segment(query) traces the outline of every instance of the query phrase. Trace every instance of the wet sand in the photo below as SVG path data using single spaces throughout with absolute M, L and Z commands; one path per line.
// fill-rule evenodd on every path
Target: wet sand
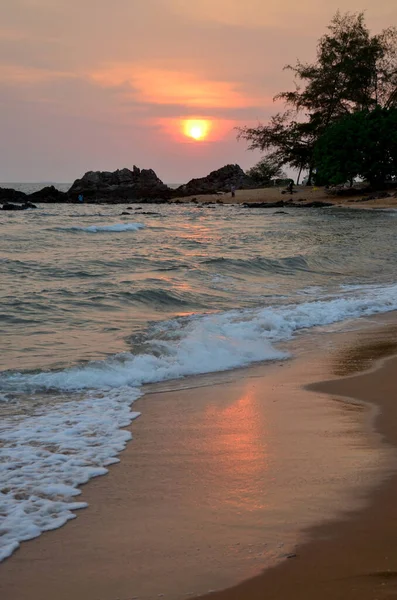
M 285 363 L 277 363 L 195 380 L 197 387 L 188 389 L 170 382 L 147 390 L 151 393 L 133 406 L 144 414 L 131 427 L 135 439 L 121 456 L 122 464 L 112 467 L 109 474 L 86 485 L 81 498 L 91 505 L 63 528 L 24 544 L 13 557 L 0 565 L 0 596 L 6 600 L 126 600 L 162 597 L 174 600 L 229 586 L 244 579 L 245 583 L 210 595 L 210 599 L 277 598 L 388 598 L 397 592 L 397 479 L 389 475 L 396 456 L 389 445 L 397 445 L 396 411 L 397 385 L 396 377 L 397 359 L 389 359 L 380 369 L 352 378 L 349 373 L 372 367 L 375 360 L 396 352 L 395 315 L 386 326 L 341 335 L 313 334 L 295 342 L 301 349 L 298 359 Z M 385 441 L 373 431 L 373 403 L 383 407 L 375 422 Z M 282 559 L 281 565 L 254 576 Z M 359 399 L 353 402 L 340 399 L 346 395 Z
M 206 596 L 212 600 L 262 599 L 273 600 L 319 600 L 379 600 L 397 597 L 397 478 L 394 467 L 387 480 L 374 491 L 366 508 L 350 515 L 348 519 L 315 527 L 310 532 L 310 541 L 297 549 L 296 556 L 259 576 L 236 587 Z M 354 347 L 338 361 L 335 372 L 345 376 L 343 379 L 326 381 L 308 386 L 311 391 L 328 394 L 336 400 L 353 399 L 372 404 L 378 408 L 373 424 L 382 435 L 383 441 L 397 447 L 397 355 L 385 360 L 366 373 L 348 377 L 349 370 L 362 367 L 374 367 L 373 361 L 395 350 L 395 332 L 386 340 L 381 337 L 368 344 Z

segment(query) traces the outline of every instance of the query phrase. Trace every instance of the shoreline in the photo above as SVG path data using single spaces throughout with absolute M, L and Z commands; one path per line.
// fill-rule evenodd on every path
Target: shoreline
M 75 521 L 68 524 L 60 530 L 48 533 L 22 546 L 15 555 L 0 566 L 2 573 L 0 586 L 7 600 L 24 600 L 29 597 L 44 600 L 56 597 L 60 600 L 72 598 L 76 600 L 113 600 L 113 597 L 128 600 L 132 597 L 147 598 L 159 597 L 159 590 L 150 592 L 150 578 L 160 577 L 161 572 L 164 579 L 162 592 L 167 592 L 166 585 L 167 577 L 174 582 L 175 593 L 165 593 L 164 596 L 170 598 L 189 598 L 183 571 L 187 567 L 197 578 L 197 586 L 208 566 L 208 560 L 213 561 L 217 566 L 213 575 L 213 585 L 209 584 L 206 589 L 215 587 L 219 589 L 226 586 L 231 577 L 245 581 L 236 587 L 210 594 L 210 598 L 256 598 L 255 593 L 263 597 L 263 585 L 268 586 L 265 580 L 269 573 L 279 573 L 281 569 L 289 567 L 296 561 L 290 560 L 273 569 L 268 570 L 257 578 L 246 579 L 263 570 L 264 560 L 260 530 L 257 526 L 260 514 L 256 509 L 250 516 L 250 511 L 242 513 L 243 522 L 238 515 L 242 505 L 240 499 L 236 505 L 237 513 L 233 508 L 228 526 L 219 528 L 219 517 L 225 519 L 225 489 L 234 489 L 226 486 L 226 479 L 221 486 L 218 478 L 225 476 L 224 463 L 217 465 L 222 466 L 222 470 L 215 473 L 216 477 L 206 480 L 209 465 L 202 445 L 192 449 L 202 454 L 194 461 L 193 479 L 189 480 L 189 462 L 185 469 L 179 458 L 180 450 L 185 451 L 191 443 L 189 437 L 184 441 L 189 445 L 175 446 L 174 435 L 190 422 L 188 434 L 194 433 L 191 426 L 198 427 L 197 434 L 201 435 L 207 431 L 206 443 L 212 440 L 217 428 L 214 429 L 215 407 L 223 403 L 223 408 L 219 414 L 223 416 L 219 424 L 224 422 L 225 417 L 232 408 L 232 420 L 229 424 L 230 431 L 252 435 L 250 428 L 244 430 L 244 422 L 247 427 L 252 420 L 251 404 L 241 404 L 241 400 L 247 397 L 248 392 L 252 393 L 255 388 L 259 394 L 256 411 L 270 393 L 273 402 L 290 402 L 282 408 L 283 415 L 288 406 L 291 412 L 290 424 L 297 420 L 300 410 L 304 411 L 306 418 L 322 408 L 312 424 L 314 429 L 320 427 L 331 427 L 335 417 L 342 418 L 338 426 L 344 423 L 342 429 L 329 429 L 328 434 L 334 442 L 323 451 L 324 456 L 334 448 L 334 444 L 337 440 L 339 445 L 350 444 L 352 435 L 354 440 L 362 440 L 363 447 L 359 446 L 358 460 L 363 452 L 362 460 L 369 447 L 364 452 L 364 438 L 370 440 L 371 454 L 381 441 L 371 433 L 368 421 L 370 410 L 346 412 L 344 402 L 339 406 L 330 398 L 323 402 L 324 390 L 320 390 L 322 402 L 313 404 L 313 397 L 300 385 L 321 380 L 328 373 L 335 377 L 330 383 L 338 382 L 341 366 L 330 362 L 333 351 L 328 348 L 318 358 L 310 347 L 313 341 L 312 337 L 304 343 L 305 347 L 301 356 L 287 365 L 283 363 L 274 363 L 270 365 L 250 367 L 242 371 L 227 372 L 216 377 L 208 376 L 209 387 L 183 390 L 172 388 L 173 383 L 167 384 L 172 389 L 156 391 L 156 385 L 147 388 L 148 395 L 142 400 L 143 416 L 129 428 L 133 431 L 135 439 L 121 455 L 121 464 L 112 468 L 106 477 L 93 480 L 83 488 L 82 500 L 88 500 L 90 505 L 88 510 L 78 512 Z M 367 500 L 368 492 L 372 498 L 372 478 L 377 476 L 370 466 L 368 473 L 363 469 L 363 481 L 353 482 L 341 481 L 338 493 L 345 491 L 340 498 L 333 497 L 332 506 L 329 510 L 327 497 L 316 506 L 317 514 L 309 518 L 305 511 L 305 507 L 296 506 L 296 520 L 302 519 L 300 530 L 304 535 L 314 526 L 317 532 L 315 523 L 322 522 L 329 523 L 330 516 L 332 525 L 323 525 L 333 528 L 338 521 L 337 515 L 344 515 L 344 511 L 349 507 L 349 515 L 361 514 L 363 498 L 354 496 L 354 490 L 362 489 Z M 370 322 L 370 331 L 335 334 L 325 334 L 328 340 L 335 338 L 336 347 L 342 348 L 342 340 L 354 340 L 357 346 L 357 336 L 371 337 L 371 331 L 376 329 L 375 338 L 381 341 L 380 359 L 393 350 L 391 339 L 394 335 L 394 328 L 386 327 L 385 322 L 395 324 L 395 313 L 382 319 L 380 330 L 376 318 Z M 250 537 L 256 557 L 239 555 L 235 564 L 223 571 L 224 550 L 223 543 L 228 548 L 227 552 L 240 554 L 247 550 Z M 245 494 L 244 488 L 253 476 L 246 479 L 245 472 L 251 463 L 253 467 L 258 464 L 243 449 L 243 453 L 234 457 L 234 464 L 243 458 L 244 470 L 241 475 L 245 477 L 243 486 L 232 493 Z M 260 488 L 261 479 L 266 472 L 259 470 L 259 478 L 253 478 L 254 485 L 250 489 L 248 501 L 263 502 L 260 498 L 265 488 Z M 288 535 L 284 532 L 284 539 L 289 540 L 280 556 L 273 557 L 277 561 L 303 542 L 301 535 Z M 207 406 L 211 409 L 204 428 L 198 420 L 202 420 L 200 402 L 204 398 L 208 403 L 208 396 L 211 402 Z M 134 580 L 143 578 L 148 586 L 146 594 L 134 594 Z M 352 355 L 346 362 L 346 356 L 341 365 L 349 363 L 353 369 L 362 368 L 362 364 L 357 364 L 357 356 Z M 188 486 L 196 486 L 193 491 L 175 487 L 180 478 L 187 480 Z M 170 405 L 163 406 L 165 400 L 176 402 L 177 413 L 170 408 L 171 413 L 167 418 L 166 413 Z M 310 458 L 313 449 L 310 445 L 301 449 L 303 458 L 308 454 L 310 464 L 314 455 Z M 201 521 L 203 512 L 213 522 L 209 529 Z M 164 500 L 151 507 L 158 493 L 166 494 Z M 141 515 L 143 524 L 135 526 L 128 521 Z M 189 550 L 191 559 L 187 555 L 179 557 L 180 547 L 185 548 L 184 543 Z M 171 562 L 167 563 L 159 556 L 159 552 L 171 554 Z M 326 481 L 318 488 L 313 488 L 312 494 L 327 490 Z M 159 460 L 159 454 L 153 451 L 153 445 L 163 449 L 163 460 Z M 294 396 L 295 409 L 288 399 L 292 391 Z M 135 570 L 139 564 L 147 570 L 140 572 Z M 247 545 L 244 549 L 238 547 L 241 540 Z M 255 448 L 256 440 L 263 440 L 263 434 L 253 440 Z M 161 539 L 165 544 L 162 549 L 157 547 Z M 371 356 L 366 356 L 365 351 L 362 360 L 371 360 Z M 294 444 L 303 439 L 300 432 Z M 165 425 L 174 429 L 167 434 Z M 284 500 L 282 495 L 277 500 L 276 505 Z M 202 534 L 197 542 L 197 536 L 202 526 Z M 140 424 L 141 419 L 146 419 L 146 426 Z M 219 505 L 220 511 L 214 512 L 214 507 Z M 198 545 L 204 553 L 197 554 Z M 284 596 L 271 595 L 267 597 L 281 598 Z M 179 505 L 179 514 L 175 516 L 175 510 Z M 237 401 L 232 401 L 230 394 L 234 395 Z M 272 413 L 265 413 L 267 421 Z M 240 529 L 244 522 L 248 529 Z M 241 532 L 236 536 L 236 525 Z M 293 587 L 287 592 L 290 598 Z M 124 499 L 125 494 L 128 498 L 127 506 Z M 236 570 L 236 565 L 240 565 L 241 571 Z M 346 426 L 346 431 L 337 435 L 337 431 L 342 432 Z M 301 549 L 296 562 L 300 561 Z M 281 523 L 285 517 L 280 513 Z M 287 506 L 290 501 L 287 494 L 283 494 L 287 496 Z M 181 498 L 187 498 L 186 502 L 181 502 Z M 317 341 L 323 340 L 323 333 Z M 192 421 L 189 416 L 187 410 L 191 412 Z M 228 452 L 234 454 L 231 446 Z M 142 485 L 136 484 L 142 478 Z M 188 492 L 188 497 L 180 496 Z M 178 576 L 174 569 L 182 573 Z M 235 475 L 232 470 L 228 476 Z M 223 576 L 217 577 L 222 570 Z M 175 418 L 180 419 L 175 425 Z M 107 510 L 107 503 L 112 504 Z M 301 336 L 297 344 L 302 342 Z M 346 496 L 346 488 L 350 488 Z M 188 398 L 190 403 L 186 405 Z M 147 425 L 149 430 L 145 432 Z
M 308 531 L 308 539 L 297 547 L 296 552 L 291 559 L 265 571 L 260 575 L 230 588 L 199 596 L 200 600 L 210 599 L 215 600 L 265 599 L 274 600 L 316 600 L 321 597 L 325 600 L 370 600 L 395 597 L 397 593 L 397 551 L 395 544 L 397 530 L 396 513 L 397 491 L 397 466 L 395 463 L 387 478 L 369 493 L 365 507 L 351 511 L 338 520 L 316 525 Z M 372 426 L 385 443 L 397 450 L 397 430 L 395 423 L 397 408 L 394 400 L 397 390 L 395 375 L 397 367 L 396 347 L 390 348 L 394 354 L 376 357 L 376 346 L 374 346 L 375 361 L 367 370 L 352 374 L 345 374 L 338 378 L 309 384 L 306 388 L 311 393 L 327 394 L 335 400 L 347 403 L 366 405 L 372 410 Z
M 114 199 L 92 199 L 85 200 L 83 206 L 98 205 L 119 207 L 124 208 L 129 205 L 147 205 L 151 204 L 160 205 L 193 205 L 204 206 L 210 204 L 226 205 L 255 204 L 261 205 L 260 208 L 267 209 L 266 204 L 271 205 L 267 208 L 289 208 L 288 204 L 291 203 L 291 208 L 310 208 L 312 203 L 324 204 L 324 206 L 357 209 L 390 209 L 397 208 L 397 191 L 389 190 L 390 196 L 384 198 L 382 192 L 366 193 L 357 190 L 357 194 L 350 196 L 337 196 L 330 194 L 322 187 L 298 185 L 294 187 L 294 193 L 288 194 L 283 187 L 271 187 L 248 189 L 237 189 L 234 197 L 226 192 L 178 196 L 167 199 L 155 198 L 147 200 L 126 199 L 118 201 Z M 26 196 L 26 200 L 11 197 L 8 202 L 18 204 L 31 201 L 39 205 L 82 205 L 78 200 L 41 199 L 35 193 Z M 270 206 L 278 202 L 281 206 Z M 7 202 L 0 199 L 0 205 Z
M 267 208 L 289 208 L 287 204 L 292 203 L 291 209 L 297 207 L 293 205 L 298 203 L 299 208 L 311 208 L 311 203 L 316 202 L 325 204 L 330 204 L 329 208 L 335 207 L 357 209 L 388 209 L 397 208 L 397 193 L 386 198 L 376 197 L 382 195 L 381 193 L 367 194 L 368 198 L 372 197 L 375 199 L 367 199 L 364 193 L 359 191 L 353 196 L 337 196 L 330 194 L 322 187 L 300 185 L 294 187 L 294 194 L 285 193 L 284 188 L 273 187 L 241 190 L 236 190 L 234 199 L 230 193 L 201 195 L 175 198 L 167 203 L 172 204 L 186 204 L 191 203 L 199 205 L 214 204 L 230 204 L 237 205 L 246 203 L 251 205 L 258 204 L 264 206 L 257 206 L 266 210 L 266 204 L 271 205 Z M 271 206 L 273 203 L 283 202 L 283 206 Z

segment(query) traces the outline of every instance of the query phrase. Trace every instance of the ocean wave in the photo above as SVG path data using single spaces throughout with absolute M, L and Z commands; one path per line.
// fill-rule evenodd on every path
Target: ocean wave
M 139 341 L 139 351 L 119 354 L 102 361 L 88 363 L 63 370 L 33 373 L 3 372 L 0 377 L 3 400 L 21 395 L 46 393 L 53 398 L 60 394 L 73 393 L 72 400 L 57 402 L 56 406 L 44 403 L 36 415 L 4 418 L 0 426 L 2 442 L 0 468 L 2 491 L 0 495 L 0 513 L 4 515 L 0 545 L 0 560 L 9 556 L 22 541 L 35 537 L 43 531 L 59 527 L 74 516 L 74 511 L 86 505 L 73 500 L 79 492 L 78 486 L 95 476 L 103 474 L 130 438 L 130 433 L 122 430 L 138 414 L 131 412 L 130 403 L 139 396 L 143 384 L 242 367 L 256 362 L 287 358 L 288 354 L 278 349 L 274 344 L 291 339 L 297 331 L 397 309 L 397 284 L 382 288 L 371 286 L 344 292 L 344 296 L 309 302 L 257 309 L 236 310 L 219 313 L 176 318 L 153 325 Z
M 260 272 L 267 272 L 275 274 L 293 275 L 298 271 L 312 272 L 313 270 L 304 256 L 297 256 L 287 257 L 279 259 L 256 257 L 248 259 L 232 259 L 221 257 L 204 261 L 202 262 L 210 268 L 213 267 L 229 272 L 242 273 L 250 273 L 254 274 Z
M 146 306 L 153 306 L 163 310 L 167 310 L 171 307 L 187 307 L 198 306 L 199 303 L 195 295 L 187 292 L 182 293 L 161 289 L 148 288 L 132 292 L 124 292 L 119 296 L 132 303 L 143 304 Z
M 77 231 L 90 233 L 111 232 L 115 232 L 136 231 L 145 227 L 145 225 L 141 223 L 117 223 L 119 224 L 105 225 L 77 226 L 56 228 L 57 230 L 64 231 Z
M 60 371 L 41 372 L 36 374 L 4 373 L 0 376 L 0 383 L 4 391 L 36 392 L 47 390 L 70 391 L 136 386 L 185 376 L 226 370 L 247 365 L 256 362 L 284 358 L 285 354 L 275 348 L 273 344 L 291 339 L 295 332 L 317 326 L 324 326 L 349 319 L 381 313 L 397 309 L 397 285 L 381 288 L 371 286 L 363 287 L 360 292 L 341 297 L 274 307 L 228 311 L 220 313 L 177 318 L 151 326 L 144 341 L 145 352 L 137 354 L 129 353 L 114 356 L 104 361 L 98 361 Z

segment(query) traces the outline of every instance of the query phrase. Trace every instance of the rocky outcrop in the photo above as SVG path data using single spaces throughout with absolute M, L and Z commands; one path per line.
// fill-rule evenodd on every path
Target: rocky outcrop
M 27 199 L 27 195 L 23 192 L 14 189 L 6 188 L 0 188 L 0 203 L 3 202 L 22 202 L 26 200 Z
M 285 201 L 281 200 L 276 202 L 266 202 L 248 203 L 244 203 L 242 206 L 246 208 L 320 208 L 333 206 L 333 203 L 318 201 L 296 203 L 291 200 Z
M 7 202 L 3 204 L 2 209 L 2 210 L 11 211 L 18 211 L 30 209 L 36 209 L 37 207 L 32 203 L 28 201 L 25 202 L 17 204 L 15 204 Z
M 179 187 L 174 191 L 174 196 L 179 197 L 195 195 L 212 194 L 219 192 L 230 192 L 233 185 L 236 189 L 249 189 L 257 187 L 254 181 L 246 175 L 239 165 L 236 164 L 232 165 L 227 165 L 215 171 L 212 171 L 208 176 L 191 180 L 186 184 Z
M 157 176 L 153 170 L 140 169 L 134 166 L 132 171 L 126 168 L 112 172 L 89 171 L 82 178 L 75 181 L 67 194 L 72 201 L 78 200 L 78 196 L 82 195 L 85 202 L 107 202 L 116 203 L 136 201 L 167 201 L 172 195 L 171 189 L 166 186 Z
M 53 186 L 48 186 L 36 192 L 29 194 L 29 199 L 37 202 L 52 203 L 59 203 L 67 201 L 68 197 L 67 193 L 62 192 Z

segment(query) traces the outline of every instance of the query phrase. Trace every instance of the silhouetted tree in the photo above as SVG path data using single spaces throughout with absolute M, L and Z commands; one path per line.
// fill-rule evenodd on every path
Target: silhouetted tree
M 281 179 L 287 177 L 283 171 L 280 163 L 270 157 L 264 157 L 255 165 L 247 171 L 247 175 L 256 182 L 261 185 L 268 185 L 272 179 L 277 178 Z
M 387 108 L 397 106 L 397 30 L 391 27 L 372 37 L 365 23 L 363 13 L 352 14 L 348 13 L 343 15 L 338 12 L 332 20 L 325 35 L 318 41 L 316 62 L 302 64 L 299 60 L 295 66 L 286 66 L 293 72 L 297 83 L 294 91 L 279 93 L 275 99 L 283 99 L 289 109 L 272 117 L 268 125 L 259 124 L 256 128 L 240 128 L 239 137 L 248 141 L 250 149 L 261 149 L 284 165 L 289 165 L 296 168 L 309 170 L 308 184 L 310 184 L 314 167 L 314 148 L 318 139 L 331 124 L 349 114 L 365 110 L 370 111 L 379 106 Z
M 372 111 L 366 110 L 356 112 L 346 116 L 329 126 L 316 144 L 314 155 L 316 166 L 316 181 L 323 184 L 337 184 L 352 181 L 357 175 L 368 181 L 373 187 L 381 187 L 387 179 L 397 176 L 397 108 L 382 108 L 378 106 Z

